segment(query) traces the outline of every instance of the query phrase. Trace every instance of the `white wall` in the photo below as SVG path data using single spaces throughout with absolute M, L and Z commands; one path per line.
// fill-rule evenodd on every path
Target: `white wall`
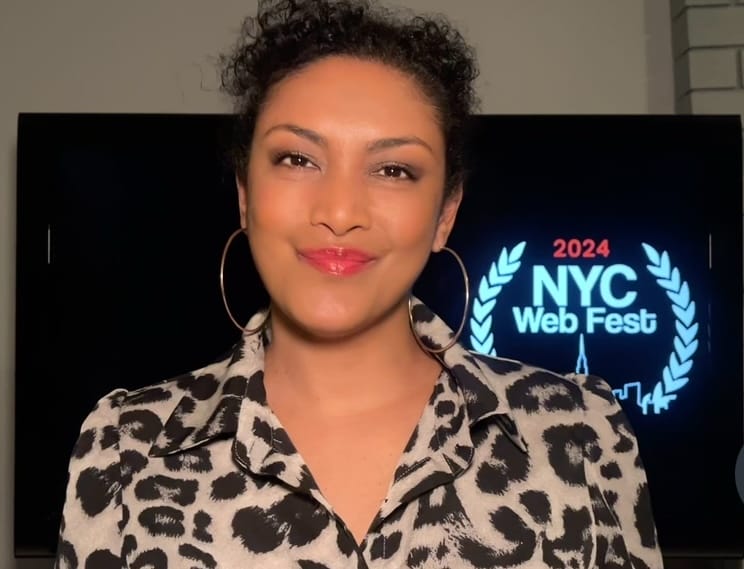
M 255 9 L 256 0 L 131 0 L 115 2 L 111 0 L 0 0 L 0 497 L 0 567 L 12 567 L 12 473 L 14 313 L 15 161 L 16 121 L 18 112 L 226 112 L 230 107 L 216 90 L 217 78 L 209 58 L 230 45 L 242 17 Z M 459 0 L 408 0 L 405 5 L 416 10 L 442 11 L 456 21 L 479 50 L 482 72 L 479 88 L 485 113 L 673 113 L 673 84 L 668 0 Z M 49 468 L 66 468 L 62 463 Z
M 698 0 L 672 0 L 672 42 L 675 65 L 675 86 L 677 110 L 684 113 L 701 114 L 736 114 L 744 116 L 744 0 L 737 0 L 702 2 Z

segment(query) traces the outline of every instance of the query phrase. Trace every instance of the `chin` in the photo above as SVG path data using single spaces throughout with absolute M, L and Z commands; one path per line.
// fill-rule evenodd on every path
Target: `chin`
M 290 302 L 285 305 L 285 313 L 291 325 L 302 334 L 308 337 L 319 340 L 335 340 L 351 336 L 371 326 L 388 311 L 382 302 L 371 297 L 367 299 L 358 290 L 355 294 L 337 295 L 308 295 L 303 297 L 301 302 Z
M 338 307 L 334 305 L 328 306 L 321 304 L 299 307 L 290 313 L 292 323 L 305 335 L 322 340 L 328 340 L 339 339 L 350 335 L 364 327 L 364 319 L 360 310 L 356 310 L 351 306 Z

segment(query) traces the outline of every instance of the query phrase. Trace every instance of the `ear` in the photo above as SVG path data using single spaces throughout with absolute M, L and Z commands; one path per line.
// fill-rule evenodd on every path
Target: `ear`
M 463 189 L 460 183 L 450 195 L 446 198 L 442 206 L 432 246 L 432 252 L 439 252 L 446 244 L 455 222 L 457 213 L 462 200 Z
M 247 226 L 247 202 L 248 198 L 246 185 L 240 178 L 236 173 L 235 179 L 238 196 L 239 209 L 240 217 L 240 221 L 241 227 L 246 228 Z

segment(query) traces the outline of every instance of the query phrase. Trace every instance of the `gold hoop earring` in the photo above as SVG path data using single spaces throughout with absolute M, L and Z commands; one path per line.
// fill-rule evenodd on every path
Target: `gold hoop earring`
M 442 353 L 456 344 L 464 328 L 468 312 L 470 299 L 469 278 L 465 265 L 461 258 L 455 251 L 450 248 L 445 246 L 440 251 L 446 251 L 454 257 L 460 268 L 463 276 L 465 288 L 465 303 L 463 315 L 461 322 L 455 334 L 448 344 L 440 348 L 432 348 L 424 344 L 415 329 L 415 325 L 412 313 L 412 298 L 409 294 L 408 307 L 409 322 L 414 336 L 421 348 L 431 353 L 436 354 Z
M 220 265 L 219 277 L 222 300 L 228 316 L 234 325 L 245 334 L 252 335 L 262 330 L 268 321 L 270 313 L 270 306 L 265 317 L 262 321 L 259 326 L 252 328 L 242 327 L 234 317 L 229 307 L 225 292 L 224 283 L 224 268 L 227 252 L 232 242 L 237 235 L 241 233 L 246 234 L 245 229 L 241 227 L 234 231 L 229 237 L 223 249 Z

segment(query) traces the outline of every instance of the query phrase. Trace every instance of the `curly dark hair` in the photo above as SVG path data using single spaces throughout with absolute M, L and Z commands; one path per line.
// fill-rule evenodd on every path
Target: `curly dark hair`
M 236 126 L 232 154 L 234 168 L 239 179 L 244 182 L 249 158 L 250 146 L 257 117 L 271 87 L 292 73 L 323 57 L 331 55 L 345 55 L 382 62 L 413 77 L 436 108 L 446 143 L 446 169 L 445 196 L 449 195 L 464 179 L 463 151 L 465 123 L 478 104 L 473 84 L 478 72 L 474 50 L 443 16 L 405 16 L 364 0 L 260 0 L 257 15 L 245 19 L 237 44 L 232 52 L 221 57 L 223 90 L 234 97 L 238 120 Z

